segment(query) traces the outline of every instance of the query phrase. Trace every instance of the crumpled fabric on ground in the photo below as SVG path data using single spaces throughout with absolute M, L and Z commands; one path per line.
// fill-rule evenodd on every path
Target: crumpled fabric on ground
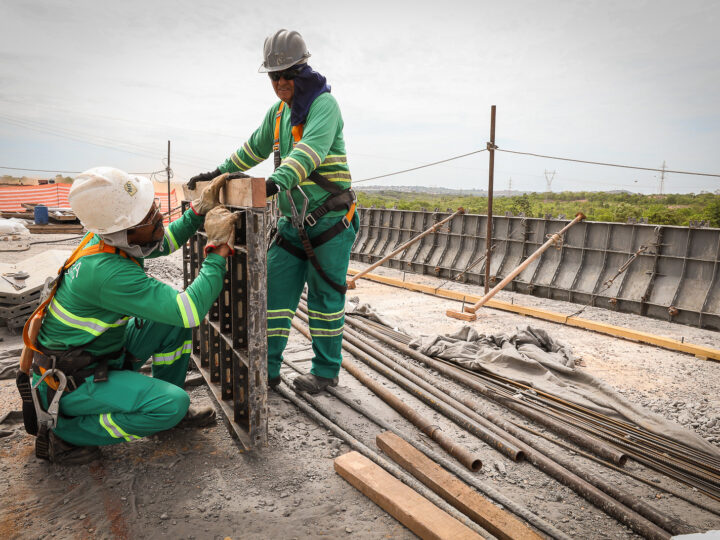
M 366 303 L 361 303 L 359 297 L 355 296 L 348 299 L 347 301 L 345 313 L 349 315 L 354 315 L 375 321 L 396 331 L 409 335 L 409 332 L 394 318 L 379 314 L 373 307 Z
M 576 358 L 569 346 L 555 339 L 543 330 L 526 325 L 518 327 L 512 334 L 480 334 L 469 325 L 452 334 L 421 336 L 409 343 L 411 347 L 428 356 L 444 359 L 477 372 L 487 372 L 508 378 L 537 390 L 549 393 L 568 401 L 614 418 L 632 422 L 654 433 L 665 436 L 711 454 L 720 456 L 719 450 L 694 432 L 625 399 L 612 387 L 600 379 L 576 367 Z

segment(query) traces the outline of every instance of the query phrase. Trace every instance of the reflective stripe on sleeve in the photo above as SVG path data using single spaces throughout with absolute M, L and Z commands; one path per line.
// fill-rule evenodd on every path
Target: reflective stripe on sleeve
M 86 317 L 80 317 L 72 313 L 61 305 L 54 297 L 48 307 L 48 312 L 52 314 L 56 319 L 67 326 L 85 331 L 94 336 L 98 336 L 109 329 L 115 327 L 121 326 L 127 323 L 128 317 L 124 317 L 118 320 L 114 323 L 107 323 L 99 319 Z
M 263 159 L 261 158 L 253 151 L 248 142 L 245 142 L 242 148 L 245 153 L 253 160 L 259 163 L 263 161 Z
M 99 414 L 99 422 L 104 429 L 114 438 L 123 439 L 127 441 L 136 440 L 142 438 L 125 432 L 125 431 L 116 424 L 112 418 L 110 413 Z
M 165 233 L 164 235 L 168 245 L 170 254 L 179 248 L 179 246 L 172 233 L 169 228 L 165 228 Z
M 314 168 L 316 168 L 320 165 L 321 161 L 319 155 L 315 152 L 313 148 L 304 143 L 300 143 L 295 146 L 295 150 L 299 150 L 308 156 L 311 160 L 313 164 Z
M 245 163 L 240 159 L 239 155 L 236 152 L 231 155 L 231 160 L 236 167 L 237 167 L 242 171 L 244 171 L 250 168 L 251 166 Z
M 153 354 L 153 365 L 171 365 L 185 354 L 189 354 L 192 349 L 192 340 L 186 340 L 181 346 L 174 350 L 169 352 Z
M 310 320 L 311 319 L 327 321 L 333 321 L 341 319 L 344 315 L 344 309 L 338 312 L 332 313 L 324 313 L 312 310 L 308 310 Z
M 284 165 L 289 167 L 295 172 L 298 177 L 299 181 L 301 182 L 307 178 L 308 174 L 302 164 L 293 158 L 288 157 L 284 159 L 281 165 Z
M 198 326 L 200 323 L 200 319 L 197 312 L 196 306 L 187 292 L 183 292 L 177 294 L 177 302 L 183 321 L 183 326 L 187 328 L 192 328 Z
M 323 163 L 318 166 L 322 167 L 329 166 L 339 164 L 346 164 L 347 160 L 346 156 L 327 156 Z

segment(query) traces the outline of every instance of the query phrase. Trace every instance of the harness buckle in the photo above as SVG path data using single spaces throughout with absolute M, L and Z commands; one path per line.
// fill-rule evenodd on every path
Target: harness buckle
M 347 220 L 347 216 L 343 216 L 342 221 L 343 224 L 345 228 L 346 229 L 350 227 L 350 223 L 348 219 Z
M 305 219 L 305 221 L 308 226 L 313 227 L 315 224 L 316 226 L 317 221 L 313 216 L 312 214 L 308 214 Z

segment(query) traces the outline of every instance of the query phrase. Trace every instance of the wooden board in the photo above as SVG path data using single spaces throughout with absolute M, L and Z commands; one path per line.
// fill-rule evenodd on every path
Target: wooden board
M 571 326 L 590 330 L 609 335 L 694 355 L 698 358 L 720 361 L 720 350 L 677 340 L 636 330 L 566 315 L 538 308 L 522 306 L 517 304 L 492 299 L 486 302 L 485 307 L 503 310 Z M 385 284 L 436 296 L 473 304 L 480 300 L 481 296 L 466 294 L 458 292 L 400 280 L 374 274 L 366 274 L 361 278 Z M 358 274 L 359 270 L 349 269 L 348 274 L 353 275 Z
M 335 459 L 334 466 L 337 473 L 374 502 L 422 539 L 451 539 L 458 540 L 483 538 L 439 508 L 355 450 Z
M 69 234 L 73 233 L 82 234 L 84 231 L 84 227 L 80 224 L 57 224 L 39 225 L 31 224 L 26 226 L 31 233 L 36 234 Z
M 226 184 L 220 195 L 221 202 L 226 205 L 242 207 L 254 207 L 263 208 L 266 206 L 265 185 L 265 179 L 261 178 L 240 178 L 229 180 Z M 198 197 L 204 187 L 211 182 L 197 182 L 195 190 L 190 190 L 184 185 L 185 199 L 191 201 Z
M 376 437 L 376 442 L 379 448 L 398 464 L 453 506 L 499 539 L 504 540 L 520 539 L 533 540 L 543 539 L 511 514 L 499 508 L 455 476 L 448 472 L 400 437 L 391 432 L 383 432 Z

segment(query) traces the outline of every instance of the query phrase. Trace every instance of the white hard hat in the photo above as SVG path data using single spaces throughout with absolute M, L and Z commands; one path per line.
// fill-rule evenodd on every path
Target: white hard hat
M 311 56 L 307 49 L 305 42 L 299 32 L 281 29 L 265 39 L 263 50 L 263 62 L 259 69 L 259 72 L 273 72 L 283 70 L 303 61 L 306 61 Z
M 88 231 L 101 234 L 114 233 L 137 225 L 145 218 L 152 206 L 155 195 L 152 182 L 148 178 L 129 174 L 113 167 L 95 167 L 80 174 L 73 182 L 68 198 L 71 208 Z

